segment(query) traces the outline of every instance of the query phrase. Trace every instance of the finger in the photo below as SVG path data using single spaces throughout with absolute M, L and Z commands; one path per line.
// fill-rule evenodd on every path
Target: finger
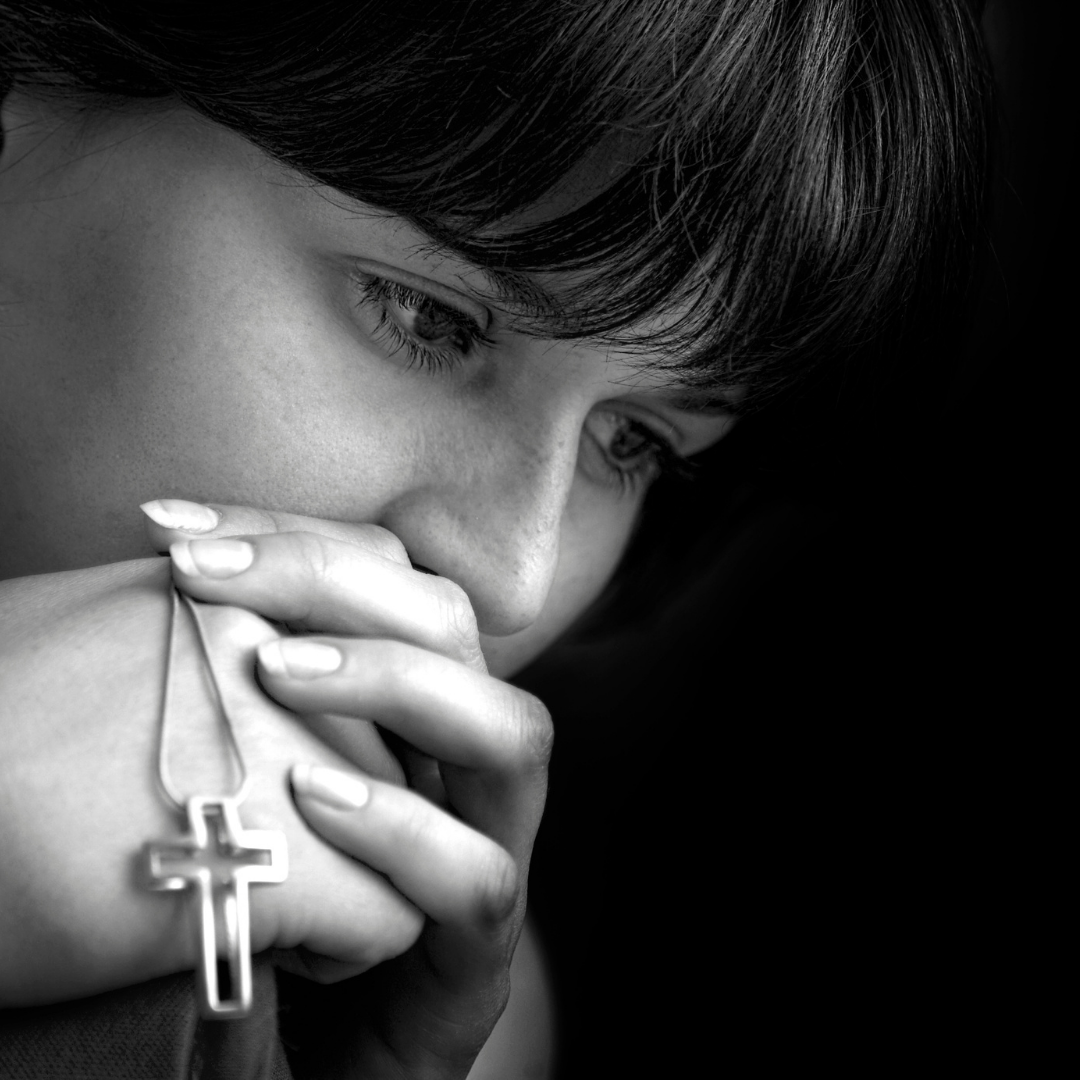
M 327 712 L 371 720 L 440 762 L 450 803 L 463 818 L 527 863 L 546 797 L 547 767 L 553 739 L 550 716 L 535 697 L 438 655 L 397 642 L 288 637 L 259 648 L 259 673 L 265 691 L 291 709 L 302 714 Z
M 375 525 L 335 521 L 248 507 L 219 504 L 203 504 L 177 499 L 158 499 L 142 504 L 141 508 L 146 517 L 147 534 L 154 549 L 164 554 L 174 542 L 195 537 L 212 538 L 293 532 L 311 532 L 355 546 L 400 565 L 410 566 L 409 558 L 403 544 L 391 531 Z
M 506 926 L 516 926 L 518 909 L 525 902 L 518 867 L 509 852 L 410 790 L 330 768 L 303 764 L 292 767 L 291 778 L 296 803 L 306 821 L 327 841 L 369 867 L 384 874 L 402 894 L 441 926 L 499 937 Z
M 256 896 L 260 907 L 251 909 L 255 915 L 273 901 L 273 911 L 264 916 L 276 920 L 275 945 L 293 947 L 301 945 L 310 963 L 315 956 L 326 960 L 310 968 L 320 968 L 319 981 L 333 981 L 354 975 L 402 954 L 416 942 L 424 927 L 424 913 L 372 867 L 344 858 L 339 851 L 308 852 L 309 845 L 324 843 L 319 837 L 306 830 L 306 843 L 300 829 L 287 829 L 292 876 L 295 880 L 289 897 Z
M 436 654 L 396 641 L 313 637 L 283 638 L 267 642 L 257 650 L 261 684 L 275 699 L 298 713 L 326 712 L 371 719 L 435 759 L 469 769 L 514 774 L 545 771 L 549 760 L 553 735 L 549 713 L 533 695 Z
M 199 607 L 196 614 L 213 658 L 213 675 L 242 752 L 244 767 L 251 781 L 242 811 L 247 828 L 281 830 L 287 839 L 289 874 L 281 884 L 252 891 L 252 931 L 259 948 L 305 946 L 311 953 L 333 958 L 339 965 L 320 965 L 321 977 L 366 969 L 402 953 L 415 943 L 424 926 L 424 916 L 380 873 L 326 844 L 305 825 L 288 793 L 287 774 L 297 759 L 341 768 L 347 764 L 288 713 L 269 700 L 254 680 L 254 650 L 276 636 L 273 628 L 249 612 L 228 606 Z M 173 708 L 170 713 L 169 772 L 181 790 L 198 790 L 214 773 L 218 744 L 206 741 L 200 715 L 210 722 L 210 729 L 219 733 L 221 721 L 202 682 L 206 674 L 194 630 L 185 617 L 178 626 L 177 648 L 173 656 Z M 370 727 L 356 725 L 370 735 L 362 769 L 383 776 L 400 777 L 400 768 Z M 186 755 L 189 747 L 195 751 L 196 769 Z M 211 752 L 198 753 L 199 746 L 208 746 Z
M 201 600 L 244 607 L 267 618 L 288 624 L 291 628 L 343 634 L 395 638 L 441 654 L 480 670 L 485 670 L 476 621 L 467 596 L 461 588 L 444 578 L 425 574 L 356 545 L 308 531 L 226 538 L 196 538 L 174 542 L 170 549 L 177 586 Z
M 276 968 L 304 977 L 310 981 L 326 985 L 343 981 L 352 978 L 369 970 L 371 965 L 357 962 L 344 962 L 333 957 L 316 954 L 304 946 L 294 949 L 276 949 L 270 950 Z

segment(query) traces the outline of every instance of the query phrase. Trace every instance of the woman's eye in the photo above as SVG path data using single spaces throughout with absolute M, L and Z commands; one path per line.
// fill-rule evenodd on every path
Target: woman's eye
M 614 410 L 600 409 L 593 412 L 586 421 L 584 434 L 588 437 L 582 440 L 582 464 L 590 474 L 625 491 L 641 490 L 663 473 L 687 475 L 691 467 L 688 461 L 675 450 L 670 440 L 644 422 Z
M 450 368 L 470 356 L 477 347 L 491 343 L 476 320 L 467 313 L 457 310 L 417 290 L 395 281 L 364 274 L 360 277 L 361 305 L 375 314 L 376 322 L 372 334 L 389 355 L 405 350 L 411 365 L 434 370 Z

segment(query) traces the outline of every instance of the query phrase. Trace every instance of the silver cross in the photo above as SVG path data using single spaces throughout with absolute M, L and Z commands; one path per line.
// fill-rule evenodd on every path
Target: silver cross
M 235 1018 L 249 1014 L 252 1003 L 249 885 L 255 883 L 280 883 L 287 878 L 286 836 L 278 830 L 244 830 L 239 818 L 239 798 L 235 796 L 192 796 L 185 801 L 190 833 L 173 842 L 148 842 L 144 848 L 150 880 L 147 885 L 155 891 L 197 889 L 200 939 L 199 968 L 200 1001 L 206 1017 Z M 230 985 L 229 996 L 223 1001 L 219 992 L 218 959 L 219 914 Z

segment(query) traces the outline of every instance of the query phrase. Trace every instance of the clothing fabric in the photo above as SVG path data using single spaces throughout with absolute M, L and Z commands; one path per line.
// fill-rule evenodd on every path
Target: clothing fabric
M 198 1013 L 194 975 L 188 974 L 167 977 L 81 1000 L 42 1007 L 0 1010 L 0 1079 L 5 1080 L 293 1080 L 278 1030 L 278 1000 L 275 974 L 268 957 L 254 957 L 253 969 L 254 1008 L 245 1019 L 205 1020 Z

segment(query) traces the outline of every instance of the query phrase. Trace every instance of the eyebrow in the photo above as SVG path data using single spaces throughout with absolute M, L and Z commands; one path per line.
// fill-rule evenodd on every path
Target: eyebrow
M 627 383 L 630 392 L 636 390 L 658 397 L 668 407 L 678 411 L 705 417 L 716 416 L 730 417 L 739 414 L 739 400 L 741 396 L 738 389 L 688 384 L 676 369 L 662 373 L 669 377 L 663 381 L 638 383 Z
M 483 268 L 477 268 L 493 285 L 497 296 L 510 307 L 519 309 L 524 313 L 533 317 L 557 317 L 559 305 L 552 294 L 527 275 L 518 272 Z
M 464 286 L 476 296 L 480 296 L 468 282 L 468 272 L 476 273 L 492 286 L 492 295 L 485 298 L 531 319 L 559 319 L 560 306 L 554 296 L 525 273 L 481 266 L 468 261 L 456 252 L 429 238 L 428 242 L 416 246 L 415 251 L 422 257 L 433 257 L 449 263 Z M 665 383 L 649 388 L 663 394 L 672 407 L 681 411 L 703 415 L 737 415 L 742 394 L 738 388 L 703 386 L 689 374 L 683 375 L 678 370 L 669 368 L 666 373 L 669 378 Z M 643 370 L 662 366 L 646 361 L 642 363 Z
M 731 416 L 737 414 L 742 394 L 739 389 L 702 386 L 689 374 L 682 374 L 676 369 L 667 369 L 668 380 L 664 383 L 650 388 L 663 394 L 666 401 L 675 409 L 701 415 Z M 526 274 L 518 272 L 484 268 L 468 263 L 463 263 L 493 285 L 494 299 L 533 318 L 558 318 L 559 304 L 551 294 Z M 456 254 L 433 246 L 430 250 L 444 257 L 448 255 L 455 261 L 463 262 Z M 660 366 L 644 360 L 642 367 L 646 370 Z
M 500 306 L 532 318 L 557 318 L 560 306 L 553 295 L 528 275 L 520 272 L 487 267 L 469 261 L 453 250 L 429 239 L 427 243 L 417 245 L 413 250 L 422 260 L 435 259 L 442 263 L 448 263 L 452 273 L 475 295 L 496 303 Z M 485 295 L 469 283 L 469 277 L 475 273 L 491 286 L 489 295 Z
M 665 401 L 678 410 L 709 415 L 730 415 L 737 410 L 737 401 L 731 400 L 730 395 L 726 396 L 724 391 L 692 389 L 676 383 L 671 393 L 661 388 Z

